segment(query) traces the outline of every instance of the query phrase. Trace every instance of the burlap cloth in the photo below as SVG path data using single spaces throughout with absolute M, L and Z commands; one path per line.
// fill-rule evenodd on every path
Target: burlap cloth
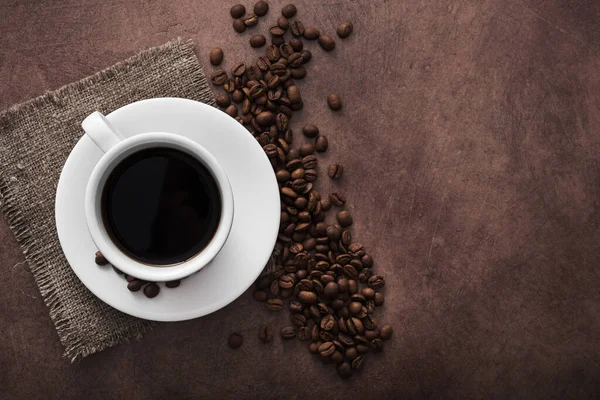
M 83 133 L 80 124 L 84 117 L 95 110 L 108 113 L 129 103 L 144 99 L 158 97 L 179 97 L 197 100 L 215 106 L 213 94 L 209 88 L 202 69 L 189 41 L 174 40 L 162 46 L 149 49 L 98 73 L 27 102 L 13 107 L 0 114 L 0 208 L 19 243 L 50 313 L 59 337 L 65 348 L 65 355 L 72 362 L 109 347 L 141 336 L 154 326 L 152 322 L 131 317 L 112 308 L 98 299 L 86 289 L 72 271 L 63 254 L 57 236 L 54 213 L 54 203 L 57 184 L 62 167 L 71 150 Z

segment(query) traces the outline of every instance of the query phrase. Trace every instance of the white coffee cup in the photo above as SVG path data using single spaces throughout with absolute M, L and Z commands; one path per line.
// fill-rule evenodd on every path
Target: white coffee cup
M 216 160 L 207 150 L 197 143 L 180 135 L 162 132 L 149 132 L 126 138 L 99 112 L 94 112 L 81 123 L 85 132 L 104 154 L 94 168 L 87 186 L 85 198 L 85 210 L 87 226 L 93 240 L 99 250 L 112 265 L 131 276 L 148 281 L 161 282 L 181 279 L 198 271 L 209 263 L 220 251 L 228 238 L 233 220 L 234 202 L 232 190 L 227 176 Z M 172 266 L 154 266 L 137 261 L 120 250 L 111 239 L 104 226 L 101 208 L 101 199 L 104 186 L 112 170 L 126 157 L 141 150 L 155 147 L 176 149 L 196 158 L 212 173 L 220 192 L 221 202 L 221 218 L 217 229 L 212 239 L 204 249 L 190 259 Z

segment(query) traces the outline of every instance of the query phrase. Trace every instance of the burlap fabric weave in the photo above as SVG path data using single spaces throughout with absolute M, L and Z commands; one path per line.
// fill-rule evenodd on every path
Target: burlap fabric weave
M 47 306 L 68 359 L 74 361 L 133 338 L 139 338 L 153 326 L 153 322 L 130 317 L 106 305 L 85 288 L 72 271 L 63 254 L 57 236 L 54 214 L 54 203 L 57 184 L 62 167 L 71 150 L 83 133 L 80 124 L 84 117 L 96 110 L 107 113 L 135 101 L 158 97 L 182 97 L 214 105 L 214 98 L 194 51 L 192 42 L 176 40 L 162 46 L 149 49 L 94 75 L 22 104 L 15 106 L 0 114 L 0 208 L 20 245 Z

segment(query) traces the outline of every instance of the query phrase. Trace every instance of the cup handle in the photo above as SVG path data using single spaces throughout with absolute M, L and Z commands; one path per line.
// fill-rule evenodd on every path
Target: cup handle
M 120 142 L 125 139 L 121 132 L 111 124 L 103 114 L 97 111 L 95 111 L 83 120 L 82 125 L 84 131 L 101 150 L 105 153 L 111 148 Z

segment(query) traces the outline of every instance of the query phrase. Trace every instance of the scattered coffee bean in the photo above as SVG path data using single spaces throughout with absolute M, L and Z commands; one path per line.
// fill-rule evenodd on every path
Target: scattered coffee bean
M 346 210 L 343 210 L 338 212 L 336 216 L 337 218 L 338 223 L 343 227 L 347 227 L 353 224 L 353 219 L 350 213 Z
M 353 24 L 350 22 L 344 22 L 338 26 L 336 30 L 337 35 L 341 38 L 347 38 L 353 31 Z
M 340 110 L 342 108 L 342 104 L 340 96 L 337 94 L 333 93 L 328 96 L 327 99 L 328 106 L 333 110 L 336 111 Z
M 221 93 L 216 96 L 216 102 L 219 107 L 224 108 L 228 107 L 231 103 L 231 100 L 229 95 L 225 93 Z
M 342 176 L 343 172 L 343 166 L 338 163 L 334 163 L 329 166 L 328 170 L 328 174 L 331 179 L 338 179 Z
M 347 379 L 351 377 L 352 375 L 352 369 L 350 364 L 346 362 L 342 363 L 343 364 L 338 365 L 337 370 L 339 376 L 343 379 Z
M 306 27 L 304 31 L 304 38 L 308 40 L 316 40 L 318 39 L 320 35 L 320 31 L 317 28 L 313 27 Z
M 304 35 L 305 29 L 303 23 L 300 21 L 296 20 L 291 22 L 290 27 L 291 32 L 293 36 L 299 37 Z
M 269 299 L 267 302 L 267 309 L 274 312 L 281 311 L 283 308 L 283 301 L 280 299 Z
M 283 15 L 279 17 L 277 21 L 277 26 L 284 30 L 286 32 L 289 27 L 289 20 Z
M 160 291 L 160 287 L 155 283 L 151 283 L 146 286 L 145 286 L 143 291 L 147 298 L 153 298 L 158 295 Z
M 232 18 L 240 18 L 245 15 L 246 9 L 244 8 L 246 7 L 241 4 L 237 4 L 233 6 L 232 6 L 230 10 L 230 15 L 231 13 Z
M 302 50 L 301 54 L 303 59 L 303 63 L 305 64 L 309 62 L 312 58 L 312 53 L 308 50 Z
M 297 38 L 292 38 L 289 43 L 291 45 L 295 52 L 299 52 L 298 53 L 302 51 L 304 46 L 302 40 L 301 40 Z M 302 58 L 301 61 L 303 61 Z M 300 56 L 301 58 L 301 53 Z
M 328 142 L 327 137 L 323 135 L 320 135 L 316 138 L 315 143 L 315 150 L 318 152 L 325 152 L 328 148 Z
M 363 358 L 362 356 L 358 356 L 353 359 L 351 364 L 352 368 L 353 369 L 358 370 L 362 368 L 363 362 Z
M 243 337 L 240 333 L 234 332 L 229 336 L 228 340 L 228 344 L 230 348 L 235 349 L 240 348 L 243 342 Z
M 249 40 L 251 47 L 256 48 L 258 48 L 263 46 L 266 44 L 266 40 L 265 36 L 259 34 L 251 37 Z
M 243 20 L 239 18 L 237 18 L 233 20 L 233 27 L 235 31 L 239 33 L 243 33 L 246 29 L 246 26 Z
M 376 294 L 375 292 L 374 302 L 375 306 L 377 306 L 378 307 L 383 305 L 384 303 L 384 295 L 381 293 L 377 292 Z
M 385 281 L 383 277 L 379 275 L 372 275 L 368 280 L 368 286 L 376 290 L 383 288 L 385 284 Z
M 234 105 L 230 105 L 225 109 L 225 113 L 226 113 L 233 118 L 234 118 L 237 116 L 238 112 L 238 108 Z
M 95 263 L 98 265 L 102 265 L 100 266 L 106 265 L 109 263 L 107 259 L 104 257 L 100 251 L 97 251 L 95 254 Z
M 211 78 L 212 83 L 217 86 L 221 86 L 226 82 L 228 81 L 228 77 L 226 72 L 222 69 L 218 69 L 212 73 Z
M 267 326 L 262 326 L 259 331 L 259 338 L 262 342 L 267 343 L 271 342 L 273 339 L 273 332 L 271 327 Z
M 310 155 L 314 153 L 314 147 L 313 145 L 309 143 L 304 143 L 306 144 L 301 145 L 299 150 L 300 152 L 300 156 L 303 157 Z
M 330 195 L 330 200 L 332 204 L 339 207 L 339 206 L 343 206 L 346 202 L 346 200 L 344 196 L 341 193 L 335 192 L 331 194 Z
M 258 23 L 258 18 L 256 15 L 252 14 L 249 14 L 244 20 L 244 25 L 247 27 L 253 27 L 257 25 Z
M 224 54 L 222 49 L 220 48 L 214 48 L 210 53 L 209 59 L 212 65 L 217 66 L 221 64 L 223 60 Z
M 391 325 L 387 324 L 386 324 L 382 326 L 380 330 L 380 335 L 381 339 L 386 340 L 388 340 L 391 336 L 393 332 Z
M 281 329 L 280 334 L 282 338 L 287 340 L 292 339 L 296 337 L 296 331 L 294 327 L 288 326 L 290 327 L 285 327 Z
M 262 16 L 266 15 L 269 9 L 269 6 L 267 2 L 263 0 L 259 0 L 254 6 L 254 13 L 258 16 Z
M 321 34 L 318 39 L 319 44 L 324 50 L 328 52 L 332 51 L 335 47 L 336 44 L 334 39 L 329 35 L 325 34 Z
M 297 11 L 296 6 L 292 4 L 287 4 L 289 5 L 284 6 L 282 10 L 282 15 L 287 18 L 291 18 L 296 15 Z
M 318 136 L 319 134 L 319 129 L 314 125 L 306 125 L 303 129 L 303 133 L 306 137 L 313 138 Z

